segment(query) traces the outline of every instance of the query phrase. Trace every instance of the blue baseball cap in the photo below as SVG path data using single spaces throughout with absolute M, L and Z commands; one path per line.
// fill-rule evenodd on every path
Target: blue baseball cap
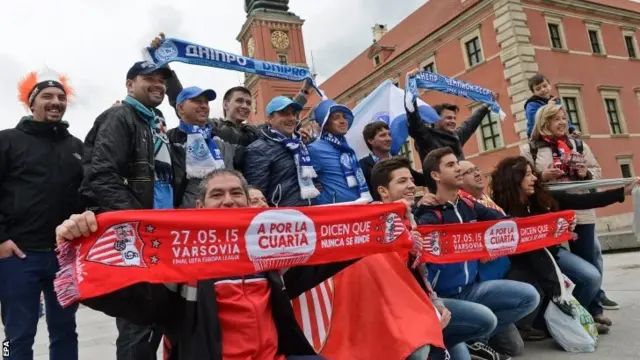
M 180 104 L 186 100 L 192 99 L 198 97 L 203 94 L 206 95 L 208 101 L 212 101 L 216 99 L 216 94 L 214 90 L 210 89 L 204 90 L 198 87 L 193 86 L 193 87 L 184 88 L 178 95 L 176 105 Z
M 318 104 L 314 111 L 314 119 L 323 131 L 330 114 L 336 112 L 343 112 L 348 122 L 348 127 L 351 128 L 354 118 L 354 116 L 352 112 L 347 106 L 337 103 L 333 100 L 327 99 Z
M 300 111 L 304 108 L 300 104 L 285 96 L 277 96 L 272 99 L 267 105 L 266 110 L 267 115 L 270 116 L 277 111 L 281 111 L 290 106 L 296 111 Z
M 171 70 L 165 67 L 158 67 L 155 63 L 148 61 L 139 61 L 134 63 L 127 73 L 127 80 L 133 80 L 136 76 L 141 75 L 147 75 L 156 72 L 162 75 L 166 79 L 171 78 L 173 74 Z

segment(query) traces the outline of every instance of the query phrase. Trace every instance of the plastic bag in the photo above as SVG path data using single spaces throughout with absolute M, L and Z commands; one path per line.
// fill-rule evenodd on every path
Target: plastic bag
M 598 335 L 596 326 L 593 318 L 583 306 L 571 295 L 575 286 L 560 270 L 554 260 L 557 274 L 561 284 L 561 293 L 560 300 L 571 304 L 573 316 L 569 316 L 558 307 L 554 302 L 550 302 L 546 310 L 544 315 L 550 334 L 554 339 L 565 351 L 577 353 L 586 352 L 594 352 L 597 346 L 598 340 Z M 552 255 L 545 249 L 548 255 L 553 259 Z

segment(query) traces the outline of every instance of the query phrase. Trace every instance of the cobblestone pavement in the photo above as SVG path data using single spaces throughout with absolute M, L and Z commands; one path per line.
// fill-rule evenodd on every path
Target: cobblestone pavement
M 568 359 L 591 360 L 597 359 L 634 360 L 640 359 L 640 298 L 640 252 L 605 255 L 605 288 L 609 297 L 620 303 L 621 309 L 617 311 L 607 311 L 606 315 L 612 319 L 614 325 L 610 334 L 602 336 L 598 349 L 595 353 L 575 355 L 566 353 L 559 349 L 552 340 L 536 343 L 527 343 L 524 355 L 517 358 L 523 360 L 561 360 Z M 100 313 L 87 308 L 81 308 L 78 313 L 78 329 L 80 345 L 80 359 L 103 360 L 115 359 L 115 339 L 117 334 L 114 320 Z M 45 321 L 41 320 L 34 348 L 36 360 L 48 360 L 48 343 L 46 325 Z

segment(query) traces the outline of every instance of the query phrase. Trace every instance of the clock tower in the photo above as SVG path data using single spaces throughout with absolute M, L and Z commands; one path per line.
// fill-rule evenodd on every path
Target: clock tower
M 242 55 L 266 61 L 308 68 L 306 61 L 302 31 L 303 20 L 293 13 L 289 11 L 288 0 L 245 0 L 245 10 L 247 17 L 237 39 L 242 44 Z M 254 124 L 264 122 L 266 118 L 265 109 L 268 102 L 275 96 L 283 95 L 294 98 L 304 83 L 294 82 L 262 77 L 251 74 L 245 74 L 245 86 L 251 91 L 253 99 L 253 107 L 248 122 Z

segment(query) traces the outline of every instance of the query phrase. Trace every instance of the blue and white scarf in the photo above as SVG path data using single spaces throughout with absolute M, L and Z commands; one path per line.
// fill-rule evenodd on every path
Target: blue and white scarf
M 405 94 L 410 94 L 412 103 L 418 96 L 418 89 L 434 90 L 460 97 L 487 104 L 490 106 L 491 111 L 499 114 L 501 120 L 505 119 L 506 115 L 502 110 L 497 102 L 494 101 L 491 90 L 459 80 L 449 78 L 442 75 L 428 72 L 419 72 L 415 77 L 408 77 L 406 83 Z M 409 98 L 406 95 L 405 99 Z
M 297 170 L 298 183 L 300 188 L 301 199 L 311 199 L 318 196 L 319 192 L 315 187 L 312 179 L 318 177 L 312 165 L 310 154 L 298 134 L 294 133 L 291 137 L 287 137 L 268 126 L 267 130 L 268 134 L 264 134 L 270 139 L 274 141 L 279 142 L 284 146 L 292 153 Z
M 284 80 L 300 82 L 308 80 L 321 97 L 322 93 L 317 87 L 309 70 L 305 68 L 269 62 L 233 54 L 183 40 L 172 38 L 166 38 L 158 48 L 148 47 L 143 50 L 143 55 L 146 60 L 153 62 L 159 67 L 171 62 L 176 61 L 190 64 L 225 69 L 233 70 L 256 75 Z
M 169 141 L 166 135 L 166 125 L 165 120 L 152 109 L 150 109 L 131 96 L 128 96 L 122 101 L 134 107 L 139 116 L 147 122 L 152 132 L 154 141 L 154 155 L 155 159 L 154 164 L 155 173 L 154 190 L 154 208 L 159 209 L 169 209 L 173 208 L 173 198 L 172 181 L 173 175 L 172 164 L 169 149 Z
M 221 169 L 225 167 L 221 152 L 213 138 L 212 126 L 208 124 L 203 127 L 196 125 L 187 124 L 181 120 L 179 125 L 179 129 L 187 134 L 187 140 L 185 149 L 186 155 L 186 170 L 188 179 L 202 179 L 210 172 L 217 169 Z
M 328 142 L 341 153 L 340 158 L 341 166 L 348 185 L 351 188 L 358 187 L 361 197 L 371 197 L 364 175 L 359 165 L 359 163 L 354 150 L 349 146 L 345 137 L 343 136 L 336 136 L 328 132 L 324 131 L 321 136 L 322 139 Z

